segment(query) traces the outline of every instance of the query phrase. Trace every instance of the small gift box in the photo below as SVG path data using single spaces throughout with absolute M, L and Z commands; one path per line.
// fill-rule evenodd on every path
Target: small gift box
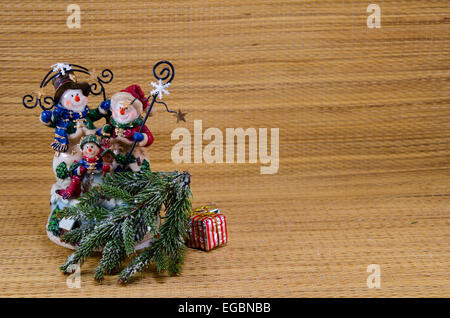
M 197 248 L 208 251 L 227 242 L 227 226 L 225 217 L 215 205 L 211 205 L 207 206 L 203 206 L 192 211 L 190 215 L 190 220 L 187 243 L 187 246 L 193 248 Z

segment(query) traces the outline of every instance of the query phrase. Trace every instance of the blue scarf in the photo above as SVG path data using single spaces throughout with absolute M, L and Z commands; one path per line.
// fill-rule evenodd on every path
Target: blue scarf
M 66 152 L 69 146 L 68 135 L 67 130 L 74 121 L 85 118 L 90 111 L 87 105 L 84 110 L 80 112 L 76 112 L 66 109 L 59 104 L 58 104 L 53 112 L 53 115 L 56 119 L 56 126 L 55 130 L 54 141 L 51 146 L 55 151 L 60 152 Z

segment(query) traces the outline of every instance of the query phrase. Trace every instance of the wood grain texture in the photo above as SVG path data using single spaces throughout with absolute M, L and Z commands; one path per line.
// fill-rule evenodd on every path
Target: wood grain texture
M 449 234 L 449 140 L 450 134 L 449 55 L 449 1 L 376 1 L 382 9 L 381 29 L 367 29 L 367 1 L 154 1 L 76 1 L 82 9 L 81 29 L 66 28 L 66 1 L 24 1 L 3 3 L 0 12 L 0 280 L 0 296 L 51 297 L 203 297 L 207 296 L 266 297 L 375 297 L 450 296 L 449 271 L 450 257 Z M 51 130 L 39 123 L 37 109 L 27 110 L 21 106 L 22 96 L 36 89 L 49 66 L 56 62 L 71 62 L 99 70 L 109 66 L 116 78 L 107 88 L 109 94 L 137 82 L 149 91 L 152 65 L 163 58 L 175 63 L 176 74 L 167 103 L 188 112 L 187 123 L 176 124 L 175 118 L 158 110 L 149 125 L 156 139 L 148 152 L 154 170 L 188 169 L 193 177 L 194 206 L 215 201 L 220 206 L 229 223 L 229 245 L 207 253 L 189 248 L 182 276 L 178 277 L 157 277 L 152 270 L 124 288 L 116 283 L 117 277 L 107 277 L 102 285 L 94 283 L 92 274 L 98 257 L 82 266 L 81 289 L 67 289 L 66 278 L 57 269 L 71 252 L 52 244 L 45 235 L 52 175 Z M 260 175 L 260 164 L 174 164 L 170 158 L 172 129 L 185 126 L 192 132 L 194 119 L 202 119 L 203 128 L 271 127 L 280 128 L 280 168 L 276 175 Z M 366 284 L 368 264 L 379 264 L 381 268 L 381 289 L 369 289 Z M 92 96 L 90 105 L 96 106 L 101 100 Z

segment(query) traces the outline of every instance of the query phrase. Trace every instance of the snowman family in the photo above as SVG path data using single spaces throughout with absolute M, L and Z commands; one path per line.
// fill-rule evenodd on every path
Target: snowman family
M 154 138 L 141 116 L 149 106 L 149 102 L 139 85 L 131 85 L 116 93 L 109 99 L 105 100 L 96 108 L 88 108 L 88 96 L 90 92 L 90 85 L 86 82 L 77 82 L 75 75 L 72 71 L 62 69 L 52 81 L 55 91 L 54 100 L 55 106 L 53 110 L 43 110 L 40 116 L 40 121 L 45 125 L 54 129 L 54 136 L 51 146 L 55 152 L 53 163 L 53 168 L 57 181 L 52 188 L 51 193 L 56 202 L 59 195 L 63 200 L 76 199 L 82 193 L 88 191 L 94 185 L 102 183 L 102 178 L 109 174 L 127 169 L 135 171 L 149 167 L 149 163 L 144 154 L 143 148 L 151 145 Z M 106 123 L 101 127 L 96 127 L 94 123 L 105 117 Z

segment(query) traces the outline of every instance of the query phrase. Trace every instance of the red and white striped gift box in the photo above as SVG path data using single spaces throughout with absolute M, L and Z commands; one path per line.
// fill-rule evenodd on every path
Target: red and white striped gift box
M 189 231 L 188 233 L 187 246 L 193 248 L 197 248 L 208 251 L 216 247 L 227 243 L 227 228 L 225 216 L 217 209 L 211 210 L 207 207 L 203 207 L 193 211 L 190 217 Z

